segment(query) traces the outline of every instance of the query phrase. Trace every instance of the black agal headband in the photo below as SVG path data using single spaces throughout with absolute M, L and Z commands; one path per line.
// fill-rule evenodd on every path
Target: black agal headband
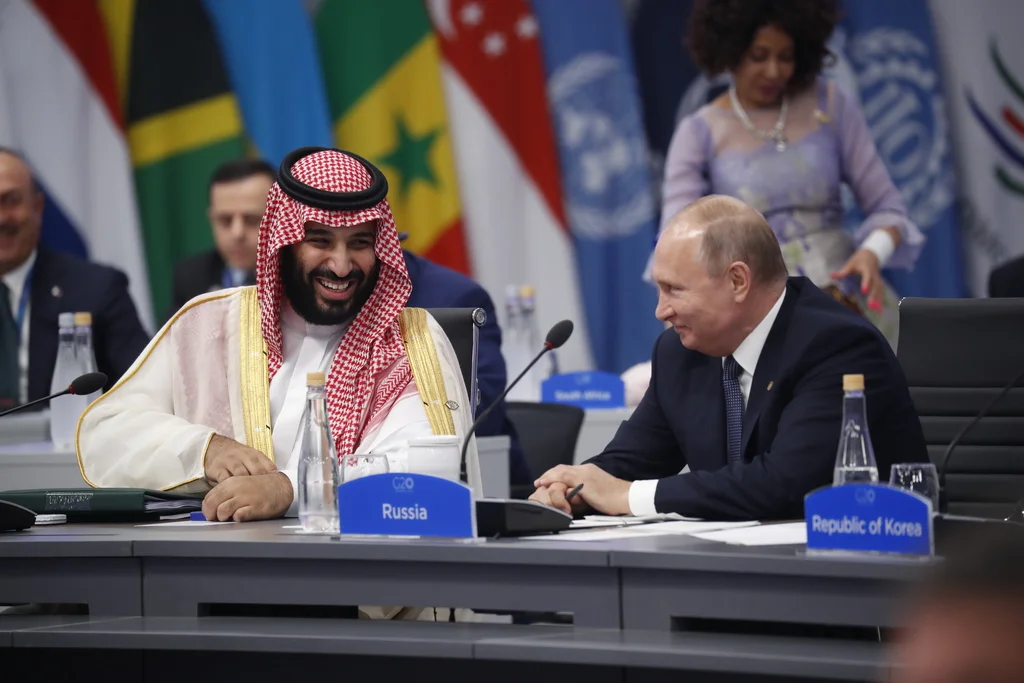
M 388 190 L 388 183 L 382 172 L 370 162 L 351 152 L 331 148 L 311 146 L 297 149 L 290 153 L 282 160 L 278 177 L 278 184 L 284 193 L 302 204 L 328 211 L 354 211 L 370 208 L 377 205 L 386 197 Z M 296 179 L 290 170 L 301 159 L 312 154 L 323 151 L 335 151 L 353 158 L 365 168 L 371 177 L 371 183 L 369 188 L 355 192 L 341 193 L 315 188 Z

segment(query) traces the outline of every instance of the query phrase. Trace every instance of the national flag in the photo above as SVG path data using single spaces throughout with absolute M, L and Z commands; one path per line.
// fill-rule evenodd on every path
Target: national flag
M 926 2 L 893 2 L 886 0 L 861 0 L 845 5 L 843 25 L 846 35 L 845 53 L 856 75 L 860 102 L 879 153 L 906 205 L 911 219 L 920 227 L 928 239 L 912 271 L 896 269 L 884 273 L 901 296 L 962 297 L 967 292 L 962 263 L 962 249 L 955 203 L 955 184 L 949 120 L 940 74 L 938 50 Z M 858 209 L 852 215 L 863 216 Z
M 441 82 L 438 42 L 434 35 L 421 0 L 392 0 L 385 2 L 354 0 L 324 0 L 315 10 L 315 22 L 336 145 L 364 157 L 379 166 L 389 181 L 389 201 L 399 230 L 410 234 L 403 246 L 449 268 L 470 274 L 471 269 L 463 231 L 458 185 Z
M 166 315 L 170 304 L 173 266 L 177 259 L 212 247 L 212 235 L 207 215 L 209 177 L 221 162 L 246 155 L 246 141 L 238 102 L 231 89 L 217 38 L 202 0 L 149 0 L 142 2 L 99 0 L 110 38 L 135 174 L 136 193 L 156 315 Z M 252 45 L 253 50 L 270 49 L 262 45 Z
M 43 239 L 48 245 L 118 267 L 128 275 L 132 296 L 144 325 L 152 330 L 153 318 L 146 269 L 137 221 L 130 161 L 104 25 L 94 2 L 63 2 L 59 0 L 8 0 L 0 5 L 0 144 L 23 152 L 47 198 L 44 213 Z
M 596 369 L 619 374 L 636 363 L 649 360 L 651 346 L 664 327 L 655 319 L 656 291 L 641 280 L 657 229 L 653 181 L 647 162 L 647 145 L 626 23 L 619 0 L 532 0 L 539 25 L 547 72 L 547 87 L 560 153 L 562 180 Z
M 1024 46 L 1019 39 L 1019 28 L 1024 20 L 1024 7 L 1021 3 L 986 0 L 964 3 L 948 0 L 934 0 L 930 3 L 943 52 L 957 56 L 945 62 L 957 156 L 961 170 L 961 225 L 965 244 L 970 286 L 974 296 L 986 296 L 990 271 L 1007 260 L 1024 253 L 1024 175 Z
M 537 21 L 527 0 L 428 0 L 427 5 L 440 41 L 444 64 L 443 73 L 464 214 L 476 277 L 498 302 L 508 285 L 532 284 L 536 295 L 536 322 L 541 334 L 559 320 L 569 318 L 575 322 L 575 332 L 558 357 L 561 371 L 592 368 L 590 341 L 576 269 L 573 242 L 566 223 L 557 153 L 547 96 Z
M 238 100 L 247 133 L 258 155 L 277 167 L 288 152 L 303 146 L 332 146 L 331 126 L 316 39 L 308 12 L 299 0 L 204 0 L 204 5 L 213 23 L 232 89 Z

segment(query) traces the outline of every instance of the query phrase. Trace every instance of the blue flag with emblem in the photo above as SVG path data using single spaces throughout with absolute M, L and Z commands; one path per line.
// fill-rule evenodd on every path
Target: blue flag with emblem
M 626 24 L 619 0 L 533 0 L 534 11 L 539 23 L 546 72 L 548 96 L 558 145 L 565 199 L 595 364 L 599 370 L 619 373 L 636 363 L 649 359 L 653 341 L 662 328 L 654 316 L 656 292 L 641 280 L 656 229 L 656 206 L 648 164 L 642 113 Z
M 889 0 L 859 0 L 844 4 L 844 19 L 841 28 L 847 34 L 840 59 L 846 59 L 855 74 L 860 101 L 879 153 L 906 204 L 911 217 L 924 232 L 928 240 L 913 270 L 886 271 L 886 276 L 901 296 L 955 297 L 967 296 L 956 210 L 949 120 L 940 80 L 938 51 L 927 2 L 893 2 Z M 850 219 L 858 223 L 861 216 L 854 210 Z

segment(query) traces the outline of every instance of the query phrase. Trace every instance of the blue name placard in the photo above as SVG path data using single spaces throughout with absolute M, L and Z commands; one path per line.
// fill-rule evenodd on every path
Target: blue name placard
M 569 404 L 583 408 L 608 409 L 625 407 L 625 393 L 624 384 L 620 377 L 614 374 L 600 371 L 583 371 L 581 372 L 553 375 L 542 382 L 542 402 Z
M 929 499 L 914 492 L 878 484 L 852 484 L 816 490 L 805 497 L 805 514 L 807 529 L 807 547 L 809 551 L 839 551 L 872 552 L 929 556 L 933 554 L 932 504 Z
M 342 484 L 338 489 L 340 534 L 450 537 L 448 538 L 471 538 L 476 536 L 475 504 L 471 489 L 464 483 L 427 475 L 408 473 L 393 473 L 367 476 Z

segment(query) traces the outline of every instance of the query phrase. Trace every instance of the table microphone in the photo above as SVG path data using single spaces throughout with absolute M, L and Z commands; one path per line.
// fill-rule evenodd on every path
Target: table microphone
M 554 325 L 548 332 L 541 350 L 518 376 L 509 384 L 501 395 L 490 404 L 474 423 L 466 436 L 462 447 L 460 465 L 460 480 L 464 483 L 468 483 L 467 466 L 467 451 L 470 440 L 479 426 L 504 399 L 510 391 L 540 359 L 547 353 L 562 346 L 569 338 L 573 331 L 573 322 L 569 320 L 562 320 Z
M 75 378 L 65 390 L 54 394 L 25 403 L 0 413 L 0 418 L 42 402 L 66 395 L 86 396 L 101 389 L 107 382 L 107 375 L 101 372 L 90 372 Z
M 950 442 L 940 461 L 938 471 L 940 502 L 940 511 L 945 512 L 948 507 L 946 499 L 946 475 L 951 456 L 961 439 L 985 417 L 995 406 L 1024 376 L 1024 370 L 1003 387 L 1001 391 L 984 407 L 970 421 Z

